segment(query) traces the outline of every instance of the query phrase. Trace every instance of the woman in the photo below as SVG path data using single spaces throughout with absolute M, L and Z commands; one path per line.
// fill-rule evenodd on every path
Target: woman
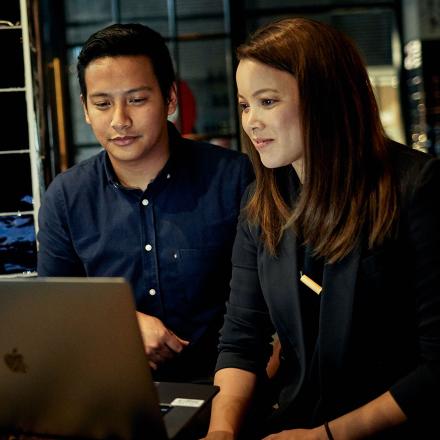
M 234 246 L 231 294 L 221 338 L 215 383 L 220 386 L 220 392 L 214 401 L 208 439 L 235 438 L 252 403 L 270 353 L 271 334 L 277 333 L 283 349 L 276 381 L 279 386 L 278 405 L 265 424 L 266 439 L 440 438 L 432 432 L 440 432 L 434 416 L 439 413 L 440 379 L 440 214 L 438 192 L 440 188 L 440 161 L 386 139 L 366 70 L 356 49 L 346 37 L 330 27 L 315 21 L 297 18 L 272 23 L 256 32 L 238 51 L 237 85 L 244 132 L 256 173 L 256 184 L 249 190 Z

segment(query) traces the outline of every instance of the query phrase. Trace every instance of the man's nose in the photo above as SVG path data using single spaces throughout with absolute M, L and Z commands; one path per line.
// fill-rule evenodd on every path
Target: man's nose
M 113 129 L 119 130 L 127 128 L 131 126 L 131 119 L 129 114 L 125 106 L 123 105 L 117 105 L 115 106 L 111 125 Z

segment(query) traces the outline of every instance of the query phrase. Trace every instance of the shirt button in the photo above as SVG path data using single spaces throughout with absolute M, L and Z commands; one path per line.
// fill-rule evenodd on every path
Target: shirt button
M 170 179 L 171 177 L 170 173 L 169 175 L 168 173 L 166 176 L 167 179 Z
M 149 244 L 148 243 L 145 247 L 145 250 L 149 252 L 150 251 L 152 250 L 152 246 Z
M 152 296 L 156 295 L 156 290 L 154 289 L 150 289 L 149 292 L 150 295 Z
M 177 253 L 174 253 L 173 256 L 174 259 L 177 259 L 178 257 Z
M 149 202 L 147 199 L 143 199 L 142 201 L 142 205 L 146 206 L 150 203 Z

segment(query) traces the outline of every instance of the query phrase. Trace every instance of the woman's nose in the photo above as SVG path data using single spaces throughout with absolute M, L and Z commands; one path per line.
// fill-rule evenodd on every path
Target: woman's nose
M 257 130 L 263 128 L 264 125 L 260 114 L 258 110 L 250 109 L 249 114 L 248 112 L 247 124 L 248 132 L 253 133 Z

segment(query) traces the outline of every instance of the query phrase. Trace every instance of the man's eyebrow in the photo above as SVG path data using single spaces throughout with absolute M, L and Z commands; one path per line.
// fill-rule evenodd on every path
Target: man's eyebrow
M 130 94 L 142 91 L 149 91 L 153 90 L 153 88 L 149 86 L 140 86 L 142 87 L 138 87 L 131 89 L 122 91 L 122 92 L 117 94 L 122 94 L 127 95 L 125 94 Z M 113 95 L 112 93 L 104 92 L 97 92 L 95 93 L 89 94 L 89 97 L 93 98 L 100 97 L 107 97 Z

